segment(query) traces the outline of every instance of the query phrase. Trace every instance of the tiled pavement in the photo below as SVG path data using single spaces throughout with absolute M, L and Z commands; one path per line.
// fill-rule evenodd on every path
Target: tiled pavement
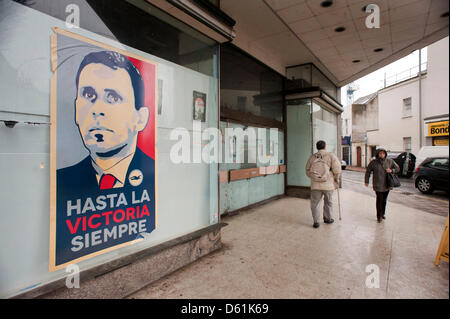
M 362 193 L 341 189 L 342 221 L 337 220 L 337 198 L 335 198 L 335 223 L 331 225 L 321 224 L 320 229 L 313 229 L 308 199 L 284 198 L 223 220 L 230 225 L 222 229 L 223 249 L 199 260 L 133 294 L 128 298 L 449 298 L 449 265 L 443 261 L 438 268 L 433 264 L 446 217 L 428 213 L 398 203 L 388 202 L 387 220 L 378 225 L 375 216 L 375 199 Z M 379 288 L 367 288 L 368 265 L 376 265 L 379 269 Z

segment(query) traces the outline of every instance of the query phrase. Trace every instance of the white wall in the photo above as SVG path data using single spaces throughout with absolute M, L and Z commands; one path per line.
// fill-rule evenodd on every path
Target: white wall
M 423 86 L 423 118 L 441 115 L 449 113 L 449 37 L 447 37 L 437 42 L 436 42 L 428 47 L 428 70 L 427 79 Z
M 341 115 L 341 117 L 343 121 L 342 130 L 341 131 L 342 136 L 350 136 L 352 133 L 352 105 L 348 105 L 344 107 L 344 111 Z
M 378 95 L 379 103 L 379 131 L 376 135 L 376 140 L 368 140 L 369 144 L 378 146 L 393 151 L 404 151 L 403 140 L 404 137 L 411 137 L 412 153 L 417 155 L 420 145 L 419 140 L 420 136 L 419 107 L 419 80 L 415 78 L 399 84 L 380 90 Z M 411 97 L 412 116 L 408 117 L 403 117 L 403 99 Z M 424 85 L 427 81 L 427 76 L 421 77 Z

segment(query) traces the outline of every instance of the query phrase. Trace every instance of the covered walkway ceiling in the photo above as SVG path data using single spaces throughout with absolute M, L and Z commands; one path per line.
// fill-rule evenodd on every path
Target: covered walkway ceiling
M 319 68 L 338 86 L 343 86 L 392 62 L 449 35 L 448 0 L 335 0 L 331 1 L 317 0 L 220 0 L 220 8 L 238 22 L 235 27 L 236 35 L 233 43 L 284 75 L 286 67 L 311 62 Z M 364 11 L 367 4 L 376 4 L 380 9 L 380 28 L 367 28 L 365 24 L 366 17 L 371 14 Z

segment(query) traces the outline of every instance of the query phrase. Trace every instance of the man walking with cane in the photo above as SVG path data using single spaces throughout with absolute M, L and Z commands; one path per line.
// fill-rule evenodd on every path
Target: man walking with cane
M 334 190 L 338 188 L 342 171 L 340 162 L 336 155 L 326 151 L 326 145 L 325 141 L 317 141 L 316 146 L 318 152 L 312 155 L 309 159 L 306 165 L 306 174 L 311 180 L 311 209 L 314 222 L 313 227 L 316 228 L 320 227 L 319 220 L 320 215 L 319 206 L 323 196 L 324 199 L 323 216 L 324 223 L 329 224 L 334 222 L 332 215 Z

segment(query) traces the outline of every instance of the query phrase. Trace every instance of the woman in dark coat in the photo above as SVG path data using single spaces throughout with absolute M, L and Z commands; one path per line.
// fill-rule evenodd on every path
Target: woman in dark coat
M 397 174 L 400 170 L 399 166 L 395 162 L 395 161 L 387 157 L 387 153 L 385 149 L 379 148 L 381 149 L 377 149 L 375 159 L 370 162 L 366 170 L 365 177 L 365 186 L 368 187 L 369 183 L 370 176 L 373 171 L 373 188 L 376 193 L 376 198 L 377 220 L 380 223 L 385 217 L 385 212 L 387 200 L 388 195 L 391 188 L 388 188 L 387 183 L 387 173 L 392 173 Z

